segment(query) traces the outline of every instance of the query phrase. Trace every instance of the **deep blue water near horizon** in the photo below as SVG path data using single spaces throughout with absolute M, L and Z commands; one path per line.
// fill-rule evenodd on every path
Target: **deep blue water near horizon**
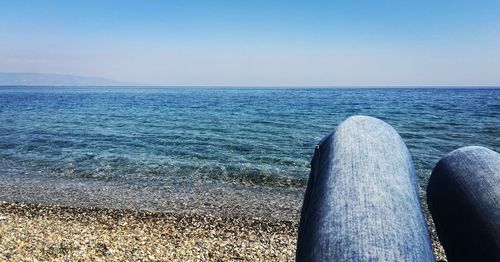
M 315 144 L 328 134 L 344 119 L 352 115 L 361 114 L 377 117 L 391 124 L 400 134 L 411 152 L 419 179 L 424 186 L 432 168 L 439 158 L 450 151 L 466 145 L 481 145 L 500 152 L 500 89 L 470 89 L 376 88 L 336 89 L 160 88 L 34 87 L 0 87 L 0 176 L 17 177 L 40 177 L 101 181 L 126 181 L 133 184 L 160 185 L 183 179 L 256 187 L 267 186 L 278 188 L 304 188 Z

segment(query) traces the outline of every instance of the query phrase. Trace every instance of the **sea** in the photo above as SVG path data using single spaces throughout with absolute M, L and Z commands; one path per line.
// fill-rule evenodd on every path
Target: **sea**
M 249 216 L 258 216 L 294 220 L 299 212 L 315 145 L 342 121 L 351 115 L 368 115 L 382 119 L 394 127 L 402 137 L 412 156 L 421 188 L 425 187 L 433 167 L 442 156 L 455 149 L 470 145 L 479 145 L 500 152 L 500 88 L 289 88 L 103 87 L 16 87 L 0 87 L 0 201 L 137 209 L 164 212 L 194 212 Z

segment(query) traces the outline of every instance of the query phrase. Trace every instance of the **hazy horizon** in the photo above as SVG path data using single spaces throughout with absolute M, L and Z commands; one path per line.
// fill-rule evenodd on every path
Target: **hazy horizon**
M 500 87 L 500 3 L 493 1 L 458 1 L 437 3 L 430 1 L 396 3 L 387 1 L 380 1 L 376 3 L 311 1 L 306 3 L 295 1 L 171 1 L 167 3 L 159 1 L 87 1 L 77 2 L 55 1 L 36 2 L 20 1 L 2 1 L 0 38 L 0 72 L 23 72 L 103 78 L 145 86 L 290 87 L 366 87 L 462 86 Z
M 264 89 L 268 88 L 275 89 L 299 89 L 303 88 L 320 89 L 325 89 L 378 88 L 398 89 L 399 88 L 443 89 L 451 88 L 452 89 L 479 89 L 486 88 L 499 89 L 500 85 L 418 85 L 342 85 L 329 85 L 317 86 L 311 85 L 307 86 L 289 85 L 235 85 L 162 85 L 135 83 L 122 82 L 111 79 L 97 77 L 54 74 L 44 74 L 24 72 L 16 72 L 10 73 L 0 72 L 0 88 L 3 87 L 77 87 L 90 88 L 94 87 L 113 88 L 177 88 L 228 88 L 245 89 L 249 88 Z M 22 76 L 29 75 L 34 77 L 31 79 L 19 79 L 18 75 Z M 17 76 L 11 81 L 5 76 L 12 75 Z

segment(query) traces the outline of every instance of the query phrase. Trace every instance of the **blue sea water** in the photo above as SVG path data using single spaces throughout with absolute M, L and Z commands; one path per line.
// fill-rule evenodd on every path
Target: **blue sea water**
M 352 115 L 361 114 L 377 117 L 389 123 L 399 132 L 411 152 L 419 179 L 424 186 L 432 168 L 439 158 L 448 152 L 466 145 L 481 145 L 500 152 L 500 89 L 363 88 L 305 89 L 197 88 L 139 88 L 61 87 L 2 87 L 0 91 L 0 174 L 4 181 L 23 181 L 28 177 L 41 183 L 45 180 L 76 181 L 80 183 L 127 183 L 138 186 L 175 185 L 176 181 L 189 180 L 198 183 L 224 184 L 228 188 L 262 187 L 303 189 L 307 181 L 309 166 L 315 144 L 328 134 L 344 119 Z

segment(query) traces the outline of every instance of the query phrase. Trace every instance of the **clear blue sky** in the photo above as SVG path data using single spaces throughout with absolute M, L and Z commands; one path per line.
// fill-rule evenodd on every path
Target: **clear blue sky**
M 0 0 L 0 71 L 54 73 L 104 77 L 122 81 L 163 85 L 329 86 L 358 85 L 500 85 L 500 1 L 425 1 L 304 1 L 255 0 L 155 1 L 116 1 L 110 0 L 44 1 Z

